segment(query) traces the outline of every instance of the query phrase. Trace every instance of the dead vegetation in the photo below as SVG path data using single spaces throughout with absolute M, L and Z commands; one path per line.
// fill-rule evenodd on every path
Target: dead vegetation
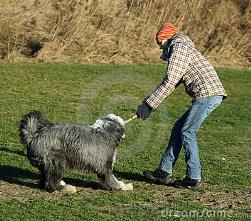
M 144 63 L 159 62 L 159 50 L 154 41 L 154 36 L 159 26 L 166 21 L 170 21 L 176 24 L 182 32 L 188 34 L 194 41 L 197 48 L 215 64 L 222 65 L 250 66 L 251 60 L 251 5 L 249 0 L 182 0 L 178 1 L 172 0 L 118 0 L 114 1 L 108 0 L 6 0 L 0 2 L 0 58 L 7 60 L 20 60 L 30 58 L 34 58 L 40 61 L 75 61 L 92 63 L 97 62 Z
M 169 208 L 176 207 L 175 202 L 180 201 L 192 201 L 201 205 L 205 208 L 216 209 L 226 209 L 236 211 L 250 211 L 250 189 L 242 189 L 236 190 L 231 192 L 223 187 L 221 187 L 222 191 L 220 192 L 211 189 L 207 185 L 206 191 L 194 192 L 190 190 L 186 189 L 178 189 L 170 187 L 144 183 L 144 189 L 148 188 L 147 191 L 151 192 L 151 200 L 148 202 L 143 201 L 134 202 L 134 206 L 138 204 L 139 206 L 151 208 L 157 210 L 159 210 L 168 203 Z M 34 198 L 39 197 L 44 200 L 48 201 L 62 198 L 66 193 L 62 191 L 59 192 L 49 193 L 43 190 L 38 189 L 37 184 L 32 184 L 28 187 L 26 186 L 18 185 L 14 183 L 11 184 L 0 180 L 0 200 L 23 202 L 28 202 L 34 200 Z M 106 194 L 106 191 L 96 189 L 81 187 L 77 187 L 78 195 L 86 197 L 88 197 L 94 194 Z M 131 206 L 131 204 L 122 204 L 121 207 L 127 206 Z M 141 186 L 141 184 L 137 182 L 137 186 Z M 100 209 L 100 207 L 96 207 L 95 209 Z M 73 194 L 76 198 L 77 194 Z

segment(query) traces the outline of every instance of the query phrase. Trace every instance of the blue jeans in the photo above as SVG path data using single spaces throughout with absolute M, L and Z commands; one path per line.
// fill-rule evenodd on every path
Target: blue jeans
M 201 168 L 199 156 L 198 147 L 196 139 L 196 134 L 199 128 L 202 123 L 206 118 L 215 108 L 219 106 L 222 101 L 223 96 L 213 96 L 194 100 L 192 101 L 192 105 L 174 124 L 169 142 L 167 146 L 167 150 L 163 156 L 158 168 L 171 174 L 179 155 L 182 146 L 184 147 L 185 151 L 186 172 L 186 176 L 192 179 L 201 179 Z

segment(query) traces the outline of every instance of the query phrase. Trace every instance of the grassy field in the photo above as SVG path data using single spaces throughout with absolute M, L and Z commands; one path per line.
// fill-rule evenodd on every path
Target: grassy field
M 164 151 L 173 123 L 185 110 L 190 104 L 190 99 L 180 86 L 146 121 L 136 120 L 126 126 L 126 139 L 119 147 L 114 173 L 121 180 L 134 183 L 134 190 L 130 192 L 115 191 L 111 192 L 100 189 L 95 176 L 89 174 L 84 176 L 76 173 L 67 172 L 65 181 L 77 187 L 78 193 L 67 195 L 58 192 L 50 194 L 37 188 L 38 171 L 31 166 L 25 155 L 25 151 L 19 141 L 18 132 L 19 121 L 22 115 L 33 109 L 41 110 L 52 122 L 65 122 L 91 124 L 97 119 L 109 113 L 116 113 L 125 119 L 130 117 L 142 100 L 159 82 L 165 71 L 165 65 L 111 65 L 49 64 L 14 64 L 0 63 L 0 204 L 0 220 L 179 220 L 250 220 L 251 202 L 250 198 L 251 186 L 250 160 L 251 152 L 251 135 L 250 118 L 251 104 L 250 93 L 251 71 L 246 69 L 235 69 L 219 68 L 218 71 L 229 97 L 222 105 L 211 114 L 203 125 L 198 135 L 203 172 L 204 185 L 202 191 L 183 190 L 165 186 L 150 184 L 143 181 L 141 174 L 146 169 L 155 169 Z M 175 169 L 174 178 L 182 178 L 184 174 L 184 153 L 183 151 Z

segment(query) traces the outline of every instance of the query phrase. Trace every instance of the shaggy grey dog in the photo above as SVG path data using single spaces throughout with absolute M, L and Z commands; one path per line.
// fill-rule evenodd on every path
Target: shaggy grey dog
M 117 189 L 128 190 L 132 190 L 133 187 L 131 183 L 125 185 L 123 182 L 116 179 L 112 172 L 115 160 L 116 148 L 124 137 L 124 123 L 123 119 L 111 113 L 101 120 L 97 120 L 95 124 L 89 125 L 53 124 L 43 117 L 42 113 L 38 111 L 33 111 L 22 117 L 20 124 L 20 128 L 19 129 L 21 141 L 27 149 L 27 156 L 32 165 L 38 168 L 40 172 L 39 188 L 45 189 L 49 192 L 60 190 L 65 186 L 65 182 L 62 180 L 65 169 L 76 170 L 82 172 L 92 172 L 96 173 L 103 187 L 110 190 Z

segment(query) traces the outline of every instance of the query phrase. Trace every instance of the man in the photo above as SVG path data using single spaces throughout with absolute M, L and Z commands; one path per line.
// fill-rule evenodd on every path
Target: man
M 148 118 L 152 110 L 157 108 L 161 104 L 164 99 L 174 91 L 176 87 L 182 83 L 184 84 L 186 93 L 192 97 L 192 105 L 174 124 L 169 142 L 166 151 L 161 160 L 158 168 L 153 171 L 144 171 L 144 176 L 148 181 L 169 185 L 171 182 L 171 177 L 174 166 L 177 160 L 182 146 L 184 147 L 185 151 L 186 173 L 186 177 L 181 181 L 174 182 L 175 186 L 180 187 L 184 187 L 196 189 L 201 187 L 201 168 L 197 143 L 196 138 L 196 134 L 201 124 L 206 118 L 222 101 L 227 95 L 217 74 L 213 67 L 200 52 L 196 50 L 193 43 L 188 36 L 179 33 L 177 28 L 172 23 L 164 23 L 156 34 L 156 42 L 164 52 L 160 58 L 168 62 L 166 74 L 157 88 L 147 97 L 143 101 L 141 105 L 139 105 L 136 113 L 138 117 L 144 119 Z

